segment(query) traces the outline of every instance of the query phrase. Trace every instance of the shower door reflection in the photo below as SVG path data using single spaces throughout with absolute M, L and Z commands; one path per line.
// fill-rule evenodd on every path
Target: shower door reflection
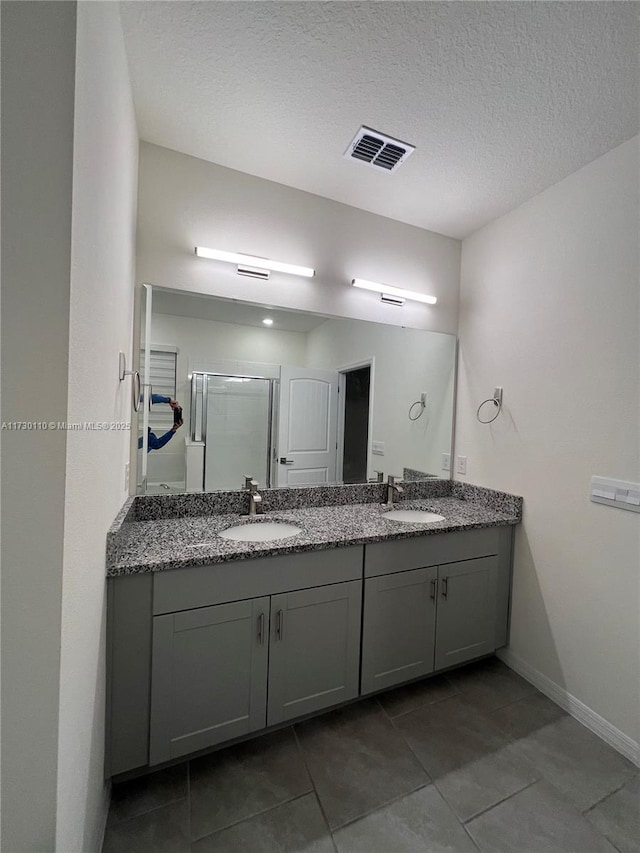
M 205 491 L 243 488 L 245 475 L 252 475 L 262 487 L 269 487 L 271 483 L 272 435 L 274 392 L 275 380 L 229 375 L 206 374 L 202 429 L 205 444 L 204 475 L 204 487 Z M 194 374 L 192 381 L 198 381 Z

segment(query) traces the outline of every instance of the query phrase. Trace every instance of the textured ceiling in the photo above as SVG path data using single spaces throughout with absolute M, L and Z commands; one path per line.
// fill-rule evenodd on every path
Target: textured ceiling
M 461 238 L 638 133 L 638 46 L 639 4 L 632 2 L 334 2 L 156 2 L 122 2 L 121 7 L 140 136 L 147 141 L 450 236 Z M 416 145 L 417 149 L 397 173 L 387 174 L 341 157 L 361 123 Z

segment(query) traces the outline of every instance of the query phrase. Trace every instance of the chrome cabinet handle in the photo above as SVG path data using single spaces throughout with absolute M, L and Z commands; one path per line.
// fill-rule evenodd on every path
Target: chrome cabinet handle
M 265 617 L 264 613 L 260 613 L 258 620 L 258 633 L 257 637 L 259 646 L 264 644 L 264 623 Z
M 447 579 L 446 577 L 442 579 L 442 595 L 444 599 L 448 599 L 448 577 Z
M 436 598 L 437 590 L 437 580 L 433 578 L 430 582 L 431 586 L 431 592 L 430 596 L 431 600 L 435 602 Z
M 287 465 L 292 465 L 294 464 L 294 460 L 288 459 L 287 458 L 283 456 L 284 457 L 280 457 L 280 464 Z
M 277 611 L 276 618 L 276 637 L 280 642 L 283 638 L 283 610 L 281 609 Z

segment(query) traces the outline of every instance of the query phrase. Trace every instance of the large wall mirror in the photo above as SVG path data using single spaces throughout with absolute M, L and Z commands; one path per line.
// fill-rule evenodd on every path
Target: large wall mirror
M 139 418 L 137 466 L 138 491 L 149 494 L 209 491 L 243 488 L 245 476 L 250 474 L 263 487 L 319 485 L 329 483 L 359 483 L 374 479 L 378 472 L 414 478 L 451 476 L 442 455 L 451 454 L 456 347 L 454 335 L 252 304 L 144 285 L 140 364 L 143 381 L 143 404 Z M 165 398 L 177 399 L 183 409 L 183 425 L 172 432 L 174 413 Z

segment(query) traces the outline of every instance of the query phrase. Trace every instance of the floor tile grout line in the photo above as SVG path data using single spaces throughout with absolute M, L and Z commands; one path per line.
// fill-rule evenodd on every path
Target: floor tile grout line
M 301 744 L 295 725 L 292 725 L 292 730 L 299 754 L 303 762 L 312 786 L 312 791 L 315 797 L 326 825 L 327 831 L 331 837 L 332 843 L 335 849 L 335 844 L 331 832 L 331 828 L 317 789 L 316 784 L 308 764 L 305 752 Z
M 537 688 L 530 684 L 531 690 L 516 699 L 512 699 L 493 708 L 488 709 L 481 707 L 474 702 L 473 691 L 465 689 L 450 681 L 449 683 L 457 690 L 458 694 L 468 701 L 470 704 L 474 704 L 478 711 L 487 715 L 515 704 L 531 697 L 536 694 L 543 695 Z
M 142 811 L 121 819 L 114 819 L 113 814 L 113 790 L 110 800 L 108 814 L 108 820 L 114 825 L 118 825 L 134 818 L 143 816 L 151 812 L 172 804 L 189 797 L 189 772 L 187 766 L 187 790 L 186 794 L 175 796 L 157 805 L 146 808 Z M 146 778 L 144 775 L 131 780 L 119 783 L 115 783 L 115 785 L 124 785 L 147 778 L 155 774 L 151 773 Z M 154 771 L 163 774 L 164 770 Z M 173 765 L 171 769 L 182 765 Z M 189 761 L 183 762 L 188 765 Z
M 457 691 L 452 695 L 441 697 L 437 699 L 429 701 L 408 710 L 400 712 L 401 713 L 391 715 L 380 703 L 389 719 L 394 719 L 422 709 L 422 708 L 441 703 L 461 695 L 460 691 Z
M 484 711 L 484 713 L 491 713 L 495 710 L 499 710 L 510 705 L 529 697 L 535 693 L 542 693 L 537 688 L 513 670 L 505 664 L 502 664 L 506 669 L 521 679 L 527 684 L 531 691 L 516 699 L 495 708 L 490 712 Z M 465 691 L 464 687 L 458 686 L 449 678 L 447 673 L 442 673 L 443 676 L 451 686 L 457 689 L 462 694 L 473 692 L 471 691 Z M 449 672 L 461 672 L 458 670 L 449 670 Z M 482 659 L 483 661 L 491 660 L 491 658 Z M 495 660 L 499 660 L 497 657 Z
M 391 725 L 394 731 L 401 739 L 417 763 L 418 767 L 426 774 L 428 780 L 428 784 L 432 783 L 433 780 L 430 773 L 421 761 L 402 732 L 396 726 L 394 722 L 394 718 L 389 717 L 387 713 L 379 702 L 378 702 L 383 714 Z
M 541 693 L 533 686 L 532 692 L 489 710 L 478 707 L 474 702 L 471 694 L 464 691 L 448 679 L 446 679 L 448 683 L 454 692 L 453 695 L 442 697 L 433 701 L 427 702 L 409 710 L 397 714 L 391 715 L 378 700 L 378 696 L 374 697 L 378 701 L 380 706 L 390 720 L 393 720 L 406 715 L 430 706 L 438 704 L 457 697 L 465 701 L 474 708 L 477 712 L 490 719 L 495 711 L 501 710 L 529 698 L 536 693 Z M 509 740 L 514 740 L 514 737 L 509 733 L 505 731 L 495 723 Z
M 590 810 L 592 807 L 585 811 L 583 811 L 572 803 L 567 797 L 566 793 L 563 791 L 555 784 L 545 777 L 540 781 L 543 781 L 549 785 L 564 803 L 575 810 L 579 816 L 589 824 L 595 833 L 599 835 L 607 841 L 620 853 L 619 848 L 597 827 L 586 817 L 586 811 Z M 618 787 L 613 793 L 621 789 Z M 612 796 L 610 794 L 606 796 Z M 597 802 L 602 802 L 601 800 Z
M 383 803 L 368 811 L 361 814 L 330 830 L 332 834 L 340 831 L 362 820 L 375 814 L 376 812 L 381 811 L 426 788 L 433 784 L 431 780 Z
M 392 722 L 392 719 L 380 701 L 377 695 L 374 698 L 376 703 L 383 714 L 389 722 Z
M 625 853 L 625 851 L 616 843 L 608 836 L 604 833 L 601 834 L 606 838 L 617 853 Z
M 614 849 L 617 853 L 623 853 L 623 852 L 619 846 L 607 835 L 605 833 L 601 833 L 601 834 L 609 843 Z M 599 832 L 599 831 L 596 826 L 594 828 L 595 830 Z
M 615 794 L 621 791 L 629 782 L 633 777 L 631 774 L 621 785 L 609 793 L 605 795 L 600 799 L 586 809 L 581 812 L 585 816 L 591 811 L 611 797 Z
M 319 797 L 314 777 L 311 771 L 304 748 L 303 748 L 295 725 L 292 725 L 291 728 L 300 758 L 303 763 L 309 779 L 310 780 L 312 792 L 315 793 L 319 801 Z M 328 827 L 328 820 L 327 825 Z
M 393 726 L 395 730 L 403 739 L 407 746 L 414 755 L 421 766 L 430 778 L 432 778 L 430 772 L 420 760 L 401 730 L 396 727 L 395 722 L 400 717 L 407 716 L 403 714 L 393 718 L 389 718 L 389 720 Z M 507 734 L 502 732 L 502 730 L 499 730 L 499 734 L 505 738 L 506 742 L 501 748 L 511 745 L 515 743 Z M 483 716 L 488 719 L 487 715 L 481 712 L 477 712 Z M 440 703 L 436 702 L 431 704 L 435 705 Z M 450 699 L 456 697 L 446 697 Z
M 311 787 L 307 790 L 299 793 L 280 802 L 225 825 L 207 834 L 196 839 L 192 838 L 190 842 L 194 843 L 202 838 L 212 835 L 220 831 L 237 825 L 258 816 L 263 815 L 272 810 L 314 792 L 315 789 L 312 777 L 308 770 L 294 728 L 292 724 L 279 730 L 281 732 L 286 732 L 288 728 L 291 732 L 295 745 L 305 766 Z M 268 735 L 259 735 L 255 740 L 259 740 Z M 217 750 L 207 755 L 215 755 Z M 189 772 L 189 794 L 190 792 L 190 774 Z
M 526 699 L 530 699 L 533 695 L 538 694 L 544 695 L 537 688 L 533 688 L 532 691 L 522 696 L 517 699 L 509 701 L 502 705 L 497 706 L 489 710 L 485 709 L 480 709 L 484 713 L 488 715 L 500 710 L 502 710 Z
M 543 781 L 552 787 L 564 802 L 569 804 L 577 813 L 586 818 L 586 814 L 598 805 L 621 790 L 633 778 L 634 774 L 630 771 L 625 781 L 591 805 L 584 809 L 574 803 L 569 799 L 568 792 L 559 787 L 554 781 L 545 774 L 544 770 L 538 768 L 527 755 L 521 756 L 526 760 L 531 767 L 533 771 L 540 774 L 538 781 Z M 521 739 L 526 739 L 529 735 L 523 737 L 513 741 L 513 745 L 517 745 Z M 560 717 L 547 725 L 554 725 L 564 718 Z M 584 728 L 583 724 L 577 722 Z M 565 716 L 571 716 L 567 714 Z
M 329 837 L 335 853 L 339 853 L 336 842 L 333 836 L 333 833 L 330 826 L 325 812 L 320 799 L 318 792 L 314 789 L 313 794 L 316 800 L 317 804 L 322 816 L 326 826 Z
M 307 766 L 308 772 L 314 786 L 314 790 L 316 794 L 329 830 L 333 839 L 333 833 L 345 827 L 374 813 L 380 809 L 400 800 L 404 797 L 409 795 L 427 786 L 432 783 L 431 777 L 421 764 L 400 733 L 394 727 L 391 720 L 387 717 L 386 713 L 376 697 L 372 697 L 382 713 L 388 720 L 397 734 L 399 734 L 405 744 L 409 749 L 417 763 L 419 768 L 424 772 L 427 777 L 427 782 L 393 799 L 388 801 L 361 815 L 339 826 L 332 828 L 322 806 L 320 796 L 315 785 L 311 772 Z M 294 728 L 294 731 L 299 744 L 298 735 Z M 305 753 L 300 745 L 301 752 Z
M 433 779 L 431 774 L 420 760 L 418 756 L 404 735 L 395 725 L 393 719 L 389 720 L 395 732 L 400 736 L 407 747 L 414 757 L 420 767 L 426 775 L 429 781 L 428 784 L 433 784 Z
M 543 774 L 539 782 L 541 781 L 549 785 L 562 801 L 580 815 L 583 819 L 588 820 L 585 815 L 585 811 L 591 809 L 591 805 L 587 810 L 583 811 L 580 807 L 574 804 L 569 798 L 567 792 L 562 790 L 559 786 Z M 604 834 L 598 830 L 597 831 L 602 835 Z M 590 821 L 588 822 L 593 826 Z M 601 800 L 597 802 L 603 802 Z
M 392 715 L 384 707 L 377 696 L 373 697 L 377 702 L 379 706 L 389 721 L 391 722 L 399 718 L 423 709 L 427 707 L 430 707 L 455 698 L 461 694 L 457 692 L 452 696 L 445 696 L 430 702 L 425 703 L 407 711 Z
M 472 835 L 465 823 L 461 823 L 462 828 L 474 846 L 480 853 L 484 853 L 480 845 Z
M 241 819 L 217 828 L 211 832 L 205 834 L 196 838 L 191 838 L 189 843 L 194 844 L 204 839 L 218 834 L 223 831 L 233 828 L 256 818 L 261 817 L 276 809 L 300 799 L 313 793 L 313 791 L 305 791 L 275 805 L 246 816 Z
M 445 796 L 440 790 L 437 784 L 437 779 L 432 777 L 430 773 L 420 760 L 413 750 L 411 746 L 401 732 L 394 726 L 394 728 L 403 739 L 420 764 L 440 795 L 444 800 L 452 811 L 459 823 L 464 826 L 466 822 L 459 817 Z M 518 791 L 504 798 L 497 803 L 491 806 L 468 819 L 468 821 L 472 820 L 476 817 L 488 811 L 496 805 L 509 799 L 517 793 L 519 793 L 544 778 L 545 777 L 541 776 Z M 532 772 L 538 774 L 541 772 L 536 768 L 525 758 L 527 765 L 531 767 Z M 390 719 L 391 724 L 394 725 L 394 720 Z M 511 741 L 507 743 L 511 746 Z
M 471 822 L 477 818 L 482 816 L 495 808 L 511 799 L 541 781 L 543 781 L 541 777 L 536 779 L 524 785 L 523 787 L 500 799 L 493 804 L 464 820 L 460 819 L 463 824 L 464 825 Z M 446 796 L 441 792 L 442 796 L 446 801 Z
M 188 803 L 188 798 L 186 794 L 184 796 L 176 798 L 153 807 L 144 811 L 121 820 L 117 820 L 110 825 L 114 827 L 123 825 L 135 820 L 139 819 L 168 807 L 184 801 Z

